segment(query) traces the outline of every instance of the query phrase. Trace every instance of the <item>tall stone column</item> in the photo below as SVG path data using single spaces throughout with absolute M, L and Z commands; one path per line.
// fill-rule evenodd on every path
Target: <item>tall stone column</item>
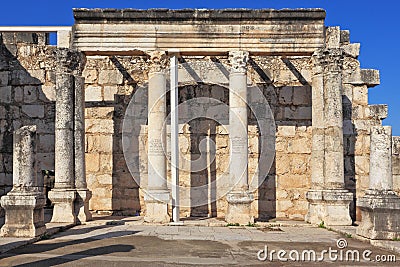
M 312 90 L 313 140 L 311 168 L 312 168 L 312 188 L 307 194 L 307 199 L 309 203 L 309 209 L 305 220 L 314 224 L 318 224 L 322 222 L 327 225 L 351 225 L 352 221 L 350 215 L 350 204 L 353 199 L 353 194 L 345 189 L 344 178 L 343 137 L 342 92 L 342 64 L 343 59 L 342 50 L 338 48 L 333 48 L 329 49 L 323 49 L 314 53 L 313 58 L 314 66 L 313 71 Z
M 228 206 L 225 220 L 229 223 L 234 223 L 245 224 L 254 222 L 254 218 L 251 215 L 251 204 L 253 200 L 253 195 L 249 192 L 248 177 L 248 137 L 247 104 L 247 70 L 248 52 L 242 51 L 231 51 L 229 55 L 231 70 L 229 78 L 229 133 L 231 142 L 230 155 L 230 163 L 229 167 L 230 173 L 231 190 L 227 195 Z
M 77 217 L 77 222 L 79 223 L 88 221 L 92 219 L 92 216 L 89 210 L 89 201 L 92 195 L 90 190 L 88 190 L 86 180 L 85 155 L 85 119 L 84 112 L 85 108 L 84 85 L 84 78 L 80 76 L 75 76 L 74 79 L 75 90 L 74 109 L 74 153 L 75 161 L 74 159 L 75 181 L 76 194 L 75 207 L 75 213 Z
M 392 139 L 390 126 L 375 126 L 371 128 L 370 163 L 370 171 L 369 188 L 363 197 L 358 200 L 358 206 L 360 207 L 362 220 L 357 230 L 357 234 L 372 239 L 389 239 L 400 238 L 400 226 L 398 222 L 400 221 L 400 199 L 393 190 L 392 161 Z
M 56 54 L 58 63 L 56 77 L 56 110 L 55 133 L 55 186 L 49 193 L 49 197 L 54 206 L 52 222 L 77 223 L 77 217 L 75 209 L 75 201 L 77 197 L 77 193 L 75 187 L 75 146 L 80 144 L 81 140 L 76 141 L 74 132 L 76 123 L 75 120 L 75 79 L 74 75 L 79 75 L 82 71 L 84 64 L 84 56 L 79 52 L 68 49 L 57 49 Z M 82 82 L 78 78 L 77 83 Z M 83 127 L 78 123 L 78 127 Z M 82 163 L 78 161 L 78 165 Z
M 165 223 L 170 222 L 170 217 L 168 213 L 168 204 L 170 200 L 170 194 L 167 187 L 166 145 L 166 130 L 163 126 L 166 118 L 166 76 L 165 69 L 167 65 L 167 58 L 164 52 L 156 51 L 150 54 L 150 64 L 148 91 L 148 180 L 147 191 L 145 197 L 146 209 L 145 222 Z
M 37 141 L 36 126 L 24 126 L 14 132 L 13 157 L 13 189 L 5 196 L 1 197 L 1 205 L 5 211 L 5 223 L 1 229 L 1 236 L 6 237 L 34 237 L 39 236 L 45 233 L 46 229 L 44 222 L 44 212 L 43 208 L 45 204 L 45 197 L 41 191 L 40 187 L 44 185 L 38 185 L 36 157 L 36 147 Z

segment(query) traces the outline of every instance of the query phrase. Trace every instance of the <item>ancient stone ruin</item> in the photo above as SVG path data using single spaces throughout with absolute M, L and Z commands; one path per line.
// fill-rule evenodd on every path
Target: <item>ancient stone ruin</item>
M 400 190 L 400 137 L 392 137 L 390 128 L 380 126 L 387 115 L 387 105 L 368 105 L 368 89 L 380 83 L 378 70 L 360 69 L 359 60 L 360 44 L 350 42 L 350 31 L 324 25 L 325 11 L 320 9 L 280 10 L 177 10 L 155 9 L 148 10 L 74 9 L 75 24 L 71 27 L 9 29 L 1 34 L 0 67 L 0 188 L 2 215 L 5 219 L 1 235 L 36 236 L 44 233 L 43 214 L 43 173 L 55 172 L 55 182 L 47 197 L 54 204 L 52 222 L 80 223 L 91 219 L 92 214 L 141 215 L 146 222 L 159 223 L 177 222 L 180 218 L 217 217 L 232 223 L 244 224 L 275 218 L 307 221 L 313 224 L 344 225 L 360 222 L 359 235 L 381 239 L 399 237 L 399 204 L 397 195 Z M 24 223 L 31 228 L 18 228 L 21 213 L 30 214 Z M 57 46 L 49 45 L 49 32 L 57 32 Z M 26 166 L 28 160 L 37 163 L 37 169 Z

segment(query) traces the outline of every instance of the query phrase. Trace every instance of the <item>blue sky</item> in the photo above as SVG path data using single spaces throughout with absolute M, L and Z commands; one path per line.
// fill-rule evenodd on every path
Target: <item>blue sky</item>
M 162 1 L 154 0 L 143 1 L 131 0 L 30 0 L 3 0 L 0 12 L 0 26 L 13 25 L 73 25 L 72 7 L 97 8 L 137 8 L 141 9 L 152 8 L 275 8 L 304 8 L 319 7 L 327 10 L 326 26 L 339 26 L 343 29 L 348 29 L 351 33 L 351 41 L 361 43 L 360 59 L 362 68 L 372 68 L 379 69 L 381 74 L 381 85 L 369 90 L 369 104 L 389 104 L 389 117 L 384 120 L 384 125 L 393 125 L 393 135 L 400 135 L 400 87 L 397 83 L 397 75 L 400 75 L 400 55 L 398 47 L 400 42 L 400 25 L 398 12 L 400 5 L 400 1 L 389 0 L 277 0 L 238 1 L 234 0 L 201 0 L 182 1 L 166 0 Z

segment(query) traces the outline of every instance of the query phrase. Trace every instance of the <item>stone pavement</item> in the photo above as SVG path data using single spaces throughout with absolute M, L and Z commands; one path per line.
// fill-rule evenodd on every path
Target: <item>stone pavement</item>
M 145 225 L 141 217 L 112 217 L 110 218 L 97 218 L 93 221 L 58 233 L 51 237 L 26 246 L 11 250 L 0 255 L 0 266 L 129 266 L 188 266 L 192 265 L 213 266 L 261 266 L 265 265 L 278 266 L 290 265 L 295 266 L 320 266 L 325 263 L 334 266 L 397 266 L 396 263 L 382 263 L 364 260 L 362 256 L 365 250 L 371 250 L 372 254 L 367 256 L 373 261 L 378 256 L 388 259 L 392 255 L 400 261 L 400 254 L 374 247 L 367 243 L 353 238 L 349 234 L 345 236 L 330 230 L 316 227 L 300 222 L 287 222 L 261 223 L 255 227 L 200 226 L 211 223 L 218 224 L 218 220 L 194 221 L 187 221 L 182 226 L 160 225 Z M 304 250 L 315 250 L 317 260 L 323 250 L 337 250 L 338 260 L 342 252 L 342 261 L 335 260 L 326 253 L 323 258 L 323 262 L 310 261 L 307 252 L 303 255 L 307 261 L 279 261 L 275 251 L 273 262 L 258 260 L 257 253 L 261 250 L 260 257 L 264 257 L 266 247 L 269 256 L 272 250 L 285 250 L 283 257 L 289 259 L 289 255 L 296 259 L 296 250 L 299 254 L 299 260 Z M 346 254 L 348 259 L 353 259 L 348 251 L 358 250 L 360 257 L 360 262 L 346 261 Z M 337 239 L 347 240 L 347 244 L 342 250 L 338 248 Z

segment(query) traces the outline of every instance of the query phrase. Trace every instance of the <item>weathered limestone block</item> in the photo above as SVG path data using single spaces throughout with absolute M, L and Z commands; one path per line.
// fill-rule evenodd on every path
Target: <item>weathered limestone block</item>
M 4 86 L 0 87 L 0 103 L 10 103 L 11 101 L 11 86 Z
M 388 105 L 369 105 L 366 109 L 366 117 L 369 118 L 377 120 L 382 120 L 388 117 Z
M 11 72 L 7 71 L 1 71 L 0 74 L 0 86 L 7 86 L 9 82 L 9 73 Z
M 103 101 L 102 91 L 102 87 L 98 86 L 87 86 L 85 90 L 85 101 L 92 102 L 96 102 Z
M 344 54 L 351 57 L 356 58 L 359 56 L 360 52 L 360 44 L 358 43 L 353 43 L 351 44 L 343 45 L 341 46 L 344 52 Z
M 71 37 L 72 35 L 71 30 L 63 30 L 57 32 L 57 47 L 60 48 L 70 48 L 71 46 Z
M 13 177 L 13 189 L 5 196 L 1 197 L 1 205 L 5 211 L 5 224 L 1 229 L 0 235 L 4 237 L 34 237 L 39 236 L 45 233 L 46 229 L 44 222 L 44 213 L 43 208 L 45 204 L 45 198 L 40 189 L 42 185 L 38 184 L 36 154 L 36 149 L 37 141 L 36 126 L 25 126 L 14 132 L 14 136 Z
M 371 142 L 369 188 L 366 193 L 358 202 L 358 206 L 360 207 L 362 220 L 357 230 L 357 234 L 372 239 L 392 239 L 400 237 L 400 226 L 398 223 L 400 220 L 400 199 L 393 190 L 392 159 L 392 139 L 390 126 L 376 126 L 371 128 Z
M 378 70 L 370 69 L 361 69 L 361 79 L 365 85 L 366 85 L 369 87 L 373 87 L 380 84 L 380 74 Z
M 122 84 L 123 82 L 123 77 L 122 73 L 118 70 L 101 70 L 99 74 L 99 84 L 104 84 L 115 85 Z
M 22 108 L 22 112 L 26 115 L 31 118 L 44 118 L 45 114 L 44 107 L 43 105 L 23 105 Z
M 340 47 L 341 35 L 340 27 L 336 26 L 337 27 L 326 27 L 326 32 L 325 30 L 326 38 L 326 48 L 330 49 L 331 48 L 338 48 Z

